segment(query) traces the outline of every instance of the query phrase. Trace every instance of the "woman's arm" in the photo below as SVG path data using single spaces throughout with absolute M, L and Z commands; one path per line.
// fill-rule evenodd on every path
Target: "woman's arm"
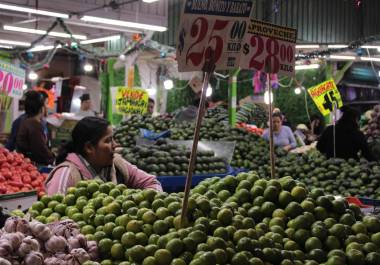
M 75 186 L 75 184 L 71 175 L 70 167 L 68 166 L 61 166 L 61 167 L 55 170 L 53 170 L 51 174 L 46 181 L 45 185 L 46 193 L 50 196 L 57 193 L 66 194 L 67 190 L 68 187 Z
M 154 175 L 149 174 L 146 172 L 137 168 L 135 165 L 133 165 L 124 159 L 123 158 L 123 162 L 126 167 L 127 167 L 129 176 L 128 177 L 128 183 L 126 183 L 127 187 L 135 188 L 140 189 L 153 189 L 158 191 L 162 191 L 162 187 L 160 183 L 156 178 Z
M 285 127 L 287 133 L 287 137 L 289 142 L 290 149 L 293 149 L 297 147 L 297 143 L 293 133 L 291 129 L 289 127 Z

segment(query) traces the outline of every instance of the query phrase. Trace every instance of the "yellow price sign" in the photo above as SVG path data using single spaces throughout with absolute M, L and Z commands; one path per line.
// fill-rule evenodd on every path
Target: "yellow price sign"
M 338 89 L 337 88 L 333 79 L 332 79 L 315 86 L 308 89 L 308 92 L 311 97 L 321 113 L 325 116 L 327 115 L 334 110 L 335 103 L 337 108 L 339 108 L 343 106 L 343 104 L 341 96 Z
M 149 96 L 146 90 L 136 88 L 118 87 L 117 86 L 115 96 L 115 103 L 116 111 L 120 113 L 131 114 L 144 114 L 147 110 Z

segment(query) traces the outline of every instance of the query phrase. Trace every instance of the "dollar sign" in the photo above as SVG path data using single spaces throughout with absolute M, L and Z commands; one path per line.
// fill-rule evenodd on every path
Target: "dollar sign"
M 245 43 L 247 44 L 244 44 L 243 48 L 243 52 L 245 55 L 248 54 L 250 49 L 249 44 Z

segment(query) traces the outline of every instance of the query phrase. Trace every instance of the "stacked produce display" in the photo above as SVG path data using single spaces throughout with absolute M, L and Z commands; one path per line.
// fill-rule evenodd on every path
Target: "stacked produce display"
M 239 110 L 236 115 L 237 121 L 239 123 L 253 124 L 257 126 L 259 128 L 266 128 L 267 126 L 268 116 L 266 110 L 254 103 L 243 103 L 239 108 Z
M 82 181 L 74 188 L 70 188 L 67 195 L 59 202 L 52 203 L 52 198 L 44 197 L 49 203 L 40 208 L 41 204 L 30 213 L 38 219 L 38 215 L 47 209 L 51 209 L 63 219 L 70 218 L 76 221 L 87 238 L 98 242 L 101 264 L 118 264 L 122 265 L 139 264 L 178 265 L 229 264 L 233 265 L 280 264 L 347 264 L 351 265 L 378 264 L 380 247 L 380 221 L 374 216 L 362 216 L 359 208 L 347 204 L 345 200 L 326 195 L 322 189 L 313 189 L 309 192 L 305 186 L 289 177 L 272 180 L 260 178 L 256 172 L 240 173 L 237 177 L 211 178 L 201 183 L 192 190 L 189 202 L 188 222 L 184 228 L 180 228 L 180 220 L 182 193 L 167 194 L 150 190 L 141 191 L 128 189 L 123 185 L 93 181 Z
M 5 265 L 14 265 L 18 264 L 29 265 L 74 265 L 78 264 L 89 265 L 95 265 L 100 263 L 93 262 L 98 259 L 98 250 L 96 241 L 88 241 L 84 235 L 80 234 L 79 226 L 71 220 L 67 220 L 47 225 L 34 220 L 30 222 L 26 219 L 15 217 L 10 217 L 6 222 L 4 227 L 0 232 L 0 264 Z
M 131 163 L 136 165 L 141 169 L 151 174 L 158 176 L 185 176 L 187 173 L 188 164 L 191 151 L 184 146 L 169 143 L 164 139 L 160 139 L 153 145 L 144 145 L 138 146 L 128 149 L 127 148 L 122 151 L 122 155 Z M 194 173 L 200 175 L 227 173 L 226 163 L 222 158 L 215 156 L 214 151 L 198 151 L 196 165 Z
M 14 152 L 10 152 L 4 148 L 0 148 L 0 194 L 9 194 L 17 192 L 23 192 L 27 191 L 36 190 L 39 196 L 44 196 L 44 182 L 46 178 L 46 174 L 41 174 L 35 166 L 31 163 L 30 159 L 26 158 L 21 154 Z

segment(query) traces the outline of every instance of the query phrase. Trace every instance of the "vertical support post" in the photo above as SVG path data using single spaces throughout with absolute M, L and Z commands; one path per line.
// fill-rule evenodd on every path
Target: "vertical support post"
M 273 107 L 272 100 L 273 102 L 272 93 L 272 89 L 270 79 L 270 74 L 267 74 L 267 89 L 269 100 L 269 121 L 270 139 L 269 143 L 270 147 L 270 154 L 271 174 L 271 178 L 273 179 L 276 177 L 275 172 L 275 160 L 274 151 L 273 132 L 273 116 L 272 118 L 273 112 Z
M 236 119 L 237 99 L 237 77 L 240 71 L 240 69 L 236 69 L 238 70 L 231 71 L 230 74 L 229 81 L 228 98 L 229 102 L 228 107 L 229 119 L 229 123 L 231 127 L 235 127 L 236 125 Z

